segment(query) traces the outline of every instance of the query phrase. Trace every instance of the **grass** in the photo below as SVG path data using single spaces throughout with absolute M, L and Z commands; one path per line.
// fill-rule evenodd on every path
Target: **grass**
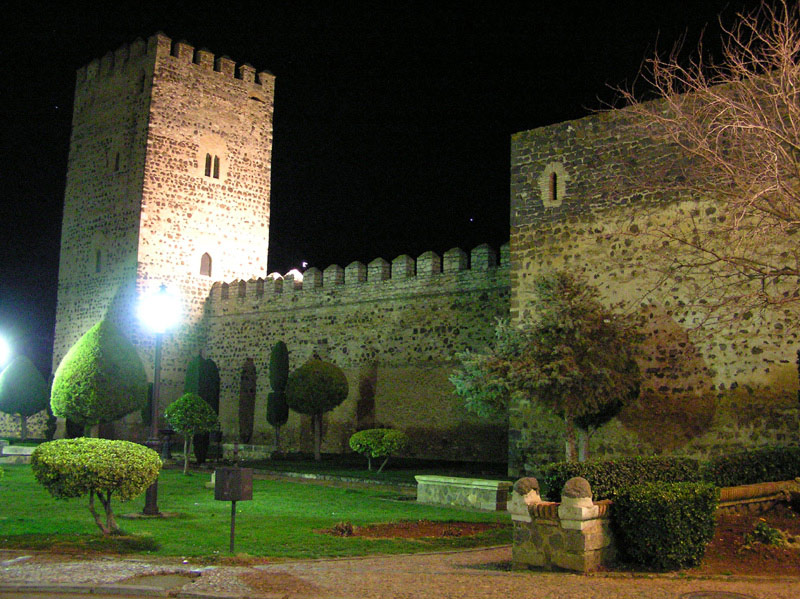
M 254 483 L 254 501 L 237 502 L 236 533 L 236 553 L 274 558 L 314 558 L 415 552 L 510 543 L 510 528 L 495 529 L 472 537 L 453 537 L 417 540 L 340 537 L 319 533 L 343 521 L 351 522 L 354 526 L 408 520 L 507 522 L 507 515 L 416 504 L 411 501 L 397 501 L 397 493 L 383 487 L 359 488 L 257 479 Z M 0 548 L 58 548 L 64 551 L 96 551 L 212 559 L 228 554 L 231 503 L 213 500 L 213 490 L 203 487 L 210 477 L 199 473 L 187 477 L 174 470 L 162 471 L 159 481 L 159 508 L 165 512 L 176 512 L 178 517 L 162 519 L 117 519 L 128 535 L 102 539 L 88 511 L 86 499 L 55 500 L 34 480 L 29 465 L 5 466 L 5 476 L 0 483 Z M 114 503 L 116 515 L 141 511 L 144 502 L 142 496 L 127 503 Z

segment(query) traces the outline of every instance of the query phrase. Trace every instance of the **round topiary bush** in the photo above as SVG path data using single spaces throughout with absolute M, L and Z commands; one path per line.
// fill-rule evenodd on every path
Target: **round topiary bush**
M 311 415 L 313 420 L 315 441 L 315 458 L 318 462 L 321 458 L 320 452 L 322 429 L 322 414 L 331 410 L 342 403 L 348 394 L 348 383 L 344 372 L 334 364 L 317 359 L 311 359 L 289 375 L 286 388 L 286 400 L 289 407 L 296 412 Z
M 188 463 L 192 437 L 197 434 L 214 430 L 218 424 L 218 418 L 216 412 L 199 394 L 190 392 L 185 394 L 180 398 L 168 406 L 165 412 L 165 417 L 173 429 L 184 436 L 184 474 L 188 473 Z
M 385 458 L 377 472 L 380 473 L 391 455 L 401 453 L 407 449 L 410 440 L 404 432 L 386 428 L 378 428 L 359 431 L 350 437 L 349 444 L 352 450 L 366 456 L 368 460 L 368 470 L 372 469 L 371 458 Z
M 36 447 L 31 456 L 31 466 L 35 479 L 56 499 L 67 499 L 89 495 L 89 509 L 103 534 L 119 532 L 111 506 L 112 495 L 122 501 L 126 501 L 139 495 L 157 479 L 162 463 L 156 452 L 140 444 L 124 441 L 90 438 L 61 439 L 44 443 Z M 99 499 L 105 510 L 106 522 L 102 521 L 94 506 L 95 496 Z

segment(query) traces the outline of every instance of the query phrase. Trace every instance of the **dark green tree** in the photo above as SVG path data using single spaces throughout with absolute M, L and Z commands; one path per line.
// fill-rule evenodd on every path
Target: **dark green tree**
M 267 399 L 267 422 L 275 428 L 276 450 L 280 454 L 280 429 L 288 420 L 289 407 L 286 398 L 286 389 L 289 373 L 289 358 L 287 346 L 283 341 L 279 341 L 272 347 L 269 366 L 269 377 L 271 389 Z
M 189 392 L 168 406 L 165 412 L 165 417 L 173 429 L 184 436 L 184 474 L 188 473 L 189 454 L 191 447 L 192 437 L 197 434 L 214 430 L 218 425 L 217 414 L 209 404 L 198 394 Z
M 214 411 L 219 414 L 220 381 L 218 369 L 214 361 L 205 358 L 200 354 L 188 363 L 185 378 L 184 393 L 198 393 Z M 204 463 L 207 457 L 210 443 L 210 434 L 206 432 L 195 436 L 193 442 L 195 457 L 198 464 Z
M 342 403 L 348 394 L 348 383 L 344 372 L 334 364 L 317 359 L 311 359 L 289 375 L 286 388 L 286 397 L 288 406 L 297 412 L 304 414 L 311 415 L 314 429 L 314 454 L 317 461 L 321 460 L 322 414 L 331 410 Z
M 17 414 L 20 419 L 21 440 L 27 440 L 27 418 L 47 408 L 49 404 L 49 391 L 47 383 L 33 363 L 26 356 L 17 356 L 0 374 L 0 411 L 10 414 Z
M 634 357 L 640 338 L 633 320 L 603 306 L 599 301 L 596 289 L 568 273 L 554 272 L 537 275 L 533 282 L 535 292 L 531 320 L 515 327 L 506 322 L 498 323 L 493 344 L 482 352 L 466 352 L 458 356 L 462 364 L 450 378 L 467 409 L 483 416 L 505 414 L 512 396 L 517 395 L 549 410 L 564 419 L 566 433 L 566 454 L 568 461 L 576 458 L 576 427 L 589 431 L 612 419 L 623 406 L 638 397 L 641 375 Z
M 134 347 L 110 321 L 104 319 L 87 331 L 65 355 L 55 373 L 50 400 L 53 414 L 85 427 L 101 423 L 111 422 L 143 407 L 147 399 L 147 379 L 143 365 Z

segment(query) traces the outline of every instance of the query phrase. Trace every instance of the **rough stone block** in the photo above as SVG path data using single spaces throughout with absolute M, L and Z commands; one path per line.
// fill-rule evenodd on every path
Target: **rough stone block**
M 471 270 L 487 270 L 495 267 L 497 263 L 496 258 L 496 254 L 492 248 L 486 244 L 482 244 L 473 249 L 471 253 Z
M 417 275 L 422 276 L 439 274 L 441 271 L 441 258 L 435 253 L 431 251 L 427 251 L 417 258 L 416 267 Z
M 354 261 L 349 264 L 345 269 L 345 281 L 347 285 L 361 283 L 367 281 L 367 268 L 362 262 Z
M 377 258 L 368 263 L 368 281 L 381 281 L 388 280 L 391 276 L 391 266 L 387 261 L 382 258 Z
M 392 279 L 400 279 L 414 277 L 415 275 L 415 261 L 409 256 L 404 254 L 397 257 L 392 261 L 391 273 Z
M 443 269 L 445 273 L 456 272 L 467 270 L 468 266 L 468 255 L 461 248 L 452 248 L 444 253 L 443 260 Z
M 323 272 L 323 282 L 324 286 L 342 285 L 344 282 L 344 270 L 339 266 L 334 264 L 325 268 Z

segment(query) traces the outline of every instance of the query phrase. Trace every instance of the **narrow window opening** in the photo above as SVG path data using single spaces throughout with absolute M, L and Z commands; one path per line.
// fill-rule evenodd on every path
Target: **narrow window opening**
M 114 168 L 114 172 L 119 172 L 120 168 L 120 155 L 118 151 L 115 155 Z
M 95 255 L 95 273 L 99 273 L 101 272 L 102 264 L 102 257 L 101 250 L 97 249 Z
M 206 276 L 210 277 L 212 270 L 212 261 L 211 257 L 208 253 L 204 253 L 201 258 L 200 273 L 201 276 Z
M 145 73 L 141 73 L 141 75 L 139 81 L 138 91 L 140 94 L 144 92 L 146 83 L 146 78 Z
M 558 177 L 556 172 L 550 172 L 549 190 L 550 200 L 552 202 L 557 202 L 559 198 L 558 197 Z
M 206 154 L 205 161 L 205 170 L 204 172 L 207 177 L 211 176 L 212 160 L 211 156 L 210 154 Z
M 214 156 L 213 171 L 213 178 L 218 179 L 219 179 L 220 167 L 220 161 L 218 156 Z

